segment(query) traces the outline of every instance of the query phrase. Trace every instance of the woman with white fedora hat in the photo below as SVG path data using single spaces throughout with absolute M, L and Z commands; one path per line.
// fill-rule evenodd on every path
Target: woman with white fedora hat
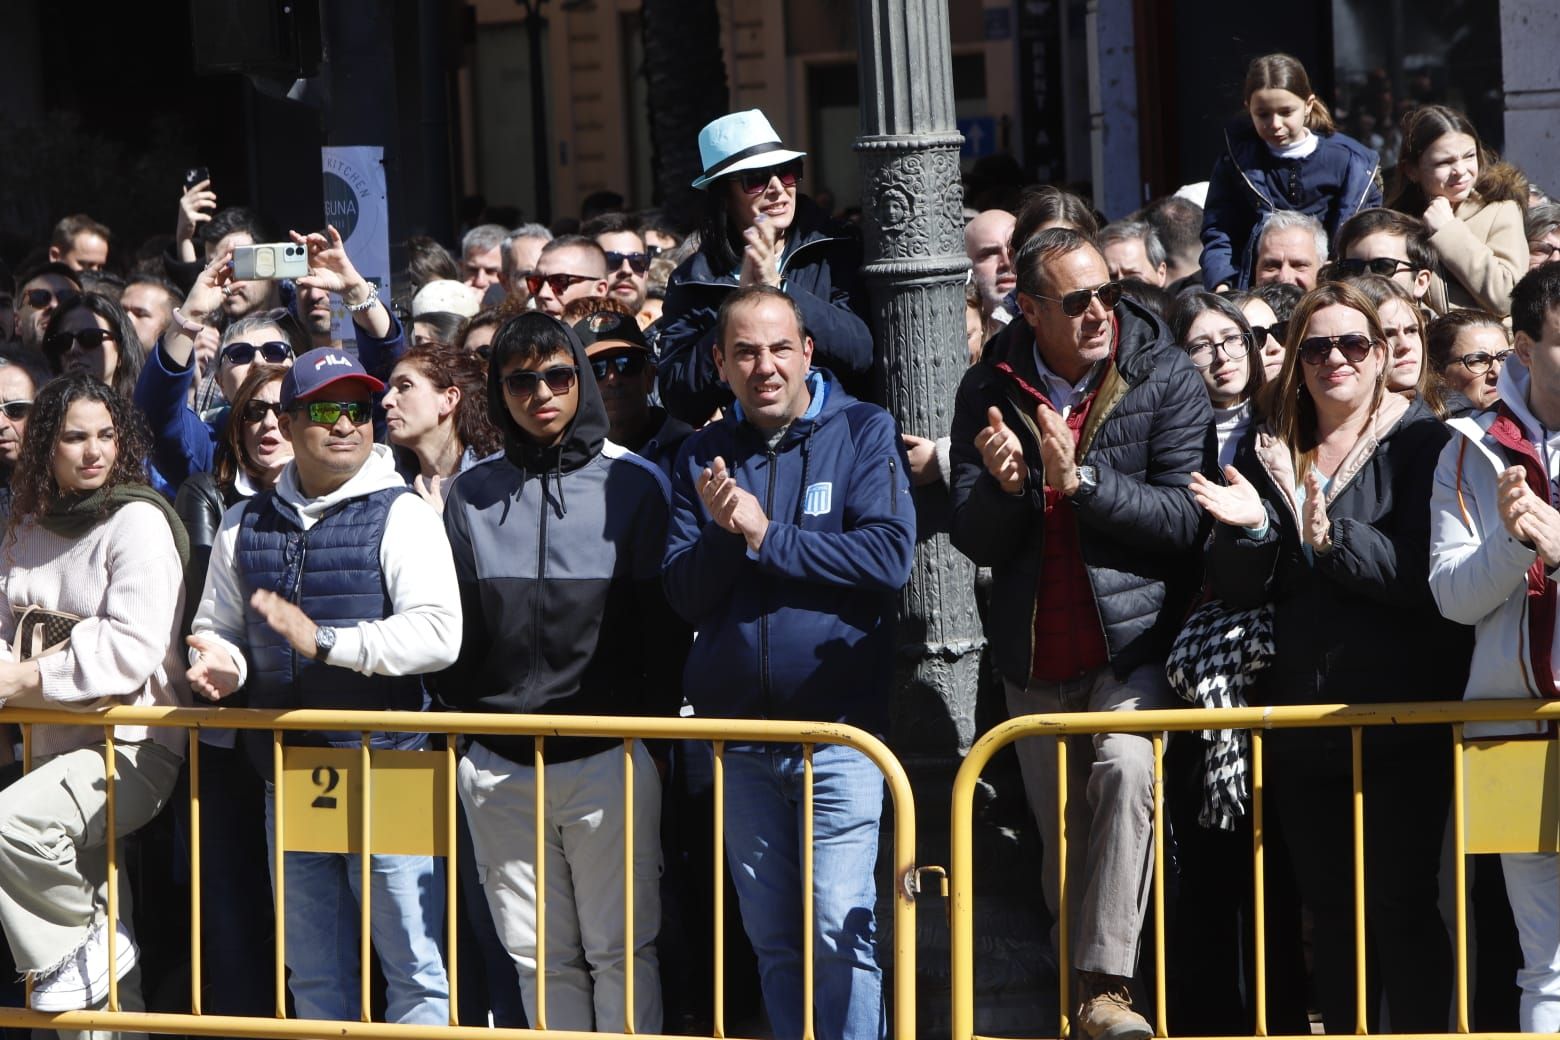
M 733 399 L 716 374 L 712 353 L 717 314 L 726 294 L 740 286 L 767 283 L 781 288 L 797 302 L 815 344 L 814 365 L 830 369 L 851 392 L 863 391 L 873 363 L 873 340 L 863 316 L 867 304 L 864 286 L 859 286 L 860 240 L 829 223 L 827 216 L 798 188 L 805 153 L 786 148 L 762 111 L 755 109 L 722 116 L 703 128 L 698 139 L 705 171 L 691 186 L 704 190 L 708 200 L 699 251 L 679 266 L 669 279 L 661 323 L 658 383 L 663 402 L 674 416 L 698 426 Z

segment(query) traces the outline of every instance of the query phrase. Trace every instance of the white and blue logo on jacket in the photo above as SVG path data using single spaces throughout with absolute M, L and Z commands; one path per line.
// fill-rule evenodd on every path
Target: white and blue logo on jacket
M 820 482 L 808 486 L 804 495 L 802 513 L 808 516 L 820 516 L 828 514 L 831 510 L 832 504 L 832 482 Z

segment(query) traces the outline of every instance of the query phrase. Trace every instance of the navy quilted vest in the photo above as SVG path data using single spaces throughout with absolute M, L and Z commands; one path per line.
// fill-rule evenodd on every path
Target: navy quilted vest
M 380 565 L 380 548 L 391 503 L 410 489 L 399 487 L 348 500 L 303 531 L 289 515 L 276 508 L 274 491 L 254 497 L 242 515 L 235 556 L 243 586 L 248 590 L 269 589 L 292 601 L 319 626 L 343 628 L 388 616 L 392 609 Z M 247 684 L 250 706 L 258 708 L 321 708 L 351 710 L 422 710 L 426 702 L 420 677 L 367 676 L 347 668 L 329 666 L 300 655 L 252 609 L 246 607 L 246 633 L 251 669 Z M 329 732 L 314 734 L 289 734 L 289 742 L 357 746 L 361 735 L 350 732 Z M 375 747 L 417 747 L 426 739 L 421 734 L 380 734 L 372 740 Z

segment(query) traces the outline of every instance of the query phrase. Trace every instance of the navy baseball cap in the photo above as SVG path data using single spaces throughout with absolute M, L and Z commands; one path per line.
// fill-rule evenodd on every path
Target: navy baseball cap
M 283 379 L 280 395 L 280 403 L 283 410 L 291 410 L 297 399 L 309 397 L 330 386 L 343 381 L 357 381 L 373 392 L 381 392 L 385 387 L 381 381 L 368 374 L 357 359 L 340 348 L 325 347 L 311 350 L 296 358 Z

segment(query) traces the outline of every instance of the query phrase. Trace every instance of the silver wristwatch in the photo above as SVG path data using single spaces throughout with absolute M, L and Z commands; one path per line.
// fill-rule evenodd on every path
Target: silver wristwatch
M 1080 491 L 1093 492 L 1098 486 L 1097 469 L 1091 465 L 1081 465 L 1076 468 Z
M 337 631 L 333 627 L 317 626 L 315 639 L 316 651 L 313 659 L 324 663 L 330 651 L 336 645 Z

